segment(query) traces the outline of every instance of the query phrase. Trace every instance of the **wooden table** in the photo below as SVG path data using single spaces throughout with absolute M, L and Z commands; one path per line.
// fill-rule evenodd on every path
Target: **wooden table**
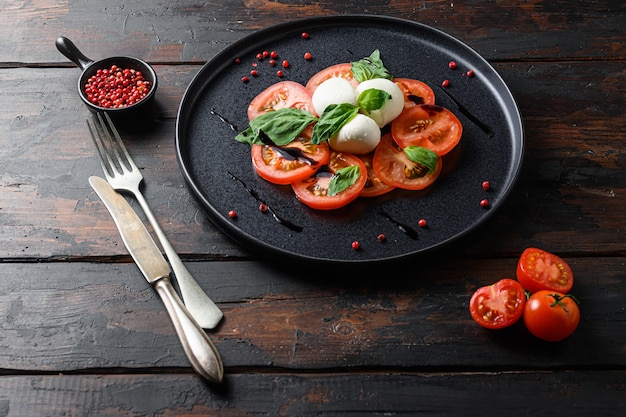
M 625 234 L 626 180 L 626 5 L 610 0 L 590 2 L 393 1 L 383 2 L 252 1 L 26 2 L 3 0 L 0 16 L 0 191 L 0 255 L 3 289 L 0 293 L 0 415 L 9 416 L 279 415 L 283 416 L 466 415 L 621 415 L 626 407 L 626 238 Z M 380 270 L 332 279 L 274 267 L 233 242 L 208 221 L 186 187 L 175 157 L 174 141 L 177 110 L 187 85 L 203 64 L 231 43 L 261 28 L 287 20 L 342 13 L 378 14 L 410 19 L 442 30 L 470 45 L 497 69 L 517 99 L 526 128 L 526 150 L 521 176 L 506 204 L 484 228 L 428 262 L 418 262 L 409 270 Z M 156 101 L 162 115 L 149 129 L 125 136 L 129 147 L 146 179 L 144 193 L 171 241 L 197 279 L 226 314 L 221 326 L 209 334 L 224 358 L 226 376 L 221 386 L 208 385 L 193 373 L 160 300 L 131 260 L 108 214 L 86 180 L 102 172 L 84 122 L 89 112 L 75 93 L 79 70 L 55 49 L 54 40 L 61 35 L 69 37 L 92 59 L 122 54 L 141 57 L 154 65 L 161 79 Z M 528 246 L 538 246 L 563 256 L 576 273 L 575 293 L 581 301 L 582 320 L 575 334 L 561 343 L 545 343 L 531 337 L 522 326 L 495 333 L 477 327 L 468 314 L 468 301 L 474 289 L 513 274 L 519 254 Z

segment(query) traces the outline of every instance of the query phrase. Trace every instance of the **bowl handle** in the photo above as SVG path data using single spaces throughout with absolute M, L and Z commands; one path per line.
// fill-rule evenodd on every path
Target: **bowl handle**
M 82 69 L 84 69 L 94 62 L 94 61 L 85 56 L 75 45 L 72 41 L 65 37 L 61 36 L 56 39 L 56 46 L 59 51 Z

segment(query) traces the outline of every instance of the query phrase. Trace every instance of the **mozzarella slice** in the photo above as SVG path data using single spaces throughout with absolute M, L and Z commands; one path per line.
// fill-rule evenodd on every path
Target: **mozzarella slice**
M 369 116 L 376 121 L 379 127 L 383 127 L 395 119 L 402 111 L 404 107 L 404 97 L 400 88 L 391 80 L 378 78 L 377 78 L 361 82 L 356 89 L 359 94 L 368 89 L 376 89 L 384 91 L 391 95 L 391 97 L 382 108 L 371 112 Z
M 339 77 L 333 77 L 321 83 L 314 91 L 312 97 L 313 106 L 317 114 L 321 115 L 326 107 L 331 104 L 337 104 L 348 103 L 356 105 L 357 93 L 352 85 L 346 79 Z
M 381 131 L 377 123 L 371 118 L 362 114 L 358 114 L 342 127 L 336 135 L 329 140 L 329 144 L 333 150 L 340 152 L 344 152 L 356 154 L 365 154 L 374 150 L 380 142 L 381 136 Z

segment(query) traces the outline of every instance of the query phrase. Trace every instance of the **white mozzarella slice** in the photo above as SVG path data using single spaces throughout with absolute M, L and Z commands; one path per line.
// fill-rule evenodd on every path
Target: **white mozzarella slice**
M 329 140 L 329 144 L 333 150 L 340 152 L 344 152 L 356 154 L 365 154 L 374 150 L 380 142 L 381 136 L 381 131 L 377 123 L 371 118 L 362 114 L 358 114 L 342 127 L 336 135 Z
M 370 113 L 370 117 L 376 121 L 379 127 L 383 127 L 395 119 L 401 113 L 404 108 L 404 97 L 400 88 L 391 80 L 378 78 L 377 78 L 361 82 L 356 88 L 358 93 L 359 94 L 368 89 L 376 89 L 384 91 L 391 95 L 391 97 L 381 109 L 375 110 Z
M 315 90 L 312 96 L 312 100 L 314 108 L 317 114 L 321 115 L 326 107 L 331 104 L 337 104 L 348 103 L 354 105 L 356 105 L 357 94 L 353 86 L 346 79 L 339 77 L 333 77 L 321 83 Z

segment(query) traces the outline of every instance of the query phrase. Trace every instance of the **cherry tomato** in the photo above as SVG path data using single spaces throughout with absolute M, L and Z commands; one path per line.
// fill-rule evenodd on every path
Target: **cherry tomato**
M 576 300 L 570 295 L 566 295 L 557 292 L 545 290 L 541 290 L 533 294 L 528 300 L 525 306 L 524 313 L 524 322 L 530 333 L 539 338 L 547 341 L 554 342 L 560 341 L 566 338 L 572 334 L 578 326 L 580 319 L 580 311 Z
M 563 293 L 567 293 L 572 289 L 574 278 L 572 270 L 566 262 L 558 256 L 541 249 L 535 248 L 526 248 L 520 257 L 518 262 L 516 274 L 518 280 L 524 288 L 532 293 L 542 290 L 549 290 Z
M 367 181 L 360 195 L 362 197 L 376 197 L 387 193 L 397 188 L 384 182 L 377 176 L 373 168 L 373 153 L 367 153 L 369 154 L 357 155 L 363 162 L 367 169 L 367 174 L 368 176 Z
M 426 104 L 435 105 L 435 95 L 432 89 L 425 83 L 419 80 L 404 78 L 395 78 L 393 81 L 398 85 L 403 93 L 405 102 L 404 105 L 405 108 L 412 107 L 421 104 Z
M 480 325 L 489 329 L 499 329 L 510 326 L 519 320 L 523 313 L 526 302 L 526 297 L 523 287 L 516 281 L 509 278 L 505 278 L 492 285 L 482 287 L 476 290 L 471 298 L 469 306 L 471 317 Z
M 349 81 L 355 88 L 358 84 L 358 81 L 355 80 L 353 74 L 351 70 L 351 63 L 341 63 L 325 68 L 312 76 L 309 80 L 306 85 L 306 89 L 312 94 L 319 85 L 323 82 L 330 78 L 336 77 L 340 77 L 345 79 Z
M 441 156 L 452 150 L 459 142 L 461 138 L 463 129 L 461 123 L 455 115 L 449 110 L 441 106 L 426 104 L 406 108 L 392 123 L 391 132 L 394 139 L 403 149 L 411 145 L 427 147 Z
M 338 153 L 331 150 L 331 157 L 326 169 L 320 169 L 312 176 L 304 180 L 292 183 L 292 187 L 297 197 L 301 202 L 310 207 L 315 209 L 326 210 L 336 209 L 344 206 L 356 199 L 364 187 L 367 180 L 367 169 L 361 160 L 355 156 L 347 153 Z M 333 175 L 339 170 L 354 165 L 358 166 L 360 170 L 360 174 L 356 182 L 344 190 L 333 196 L 328 195 L 328 186 Z
M 413 190 L 420 190 L 425 188 L 434 183 L 440 174 L 443 166 L 441 157 L 438 158 L 438 162 L 434 171 L 428 172 L 427 168 L 410 160 L 392 138 L 391 134 L 387 133 L 382 137 L 380 142 L 375 151 L 372 164 L 375 172 L 378 178 L 387 184 L 399 188 Z
M 318 145 L 311 143 L 311 137 L 312 129 L 307 128 L 297 138 L 287 145 L 279 147 L 267 145 L 254 144 L 251 149 L 252 161 L 255 169 L 259 176 L 270 182 L 277 184 L 288 184 L 308 178 L 312 175 L 321 167 L 327 164 L 330 158 L 330 150 L 326 141 Z
M 312 102 L 312 97 L 308 90 L 300 84 L 292 81 L 282 81 L 272 85 L 260 93 L 250 102 L 247 113 L 249 121 L 261 114 L 283 108 L 296 108 L 308 111 L 315 114 Z

